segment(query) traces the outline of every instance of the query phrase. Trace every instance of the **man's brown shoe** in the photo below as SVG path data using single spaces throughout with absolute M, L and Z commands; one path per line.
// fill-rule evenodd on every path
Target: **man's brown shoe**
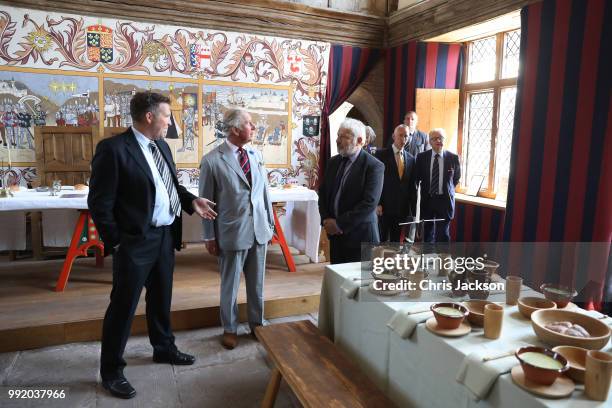
M 238 338 L 236 333 L 224 332 L 222 338 L 221 343 L 223 347 L 230 350 L 235 348 L 238 342 Z

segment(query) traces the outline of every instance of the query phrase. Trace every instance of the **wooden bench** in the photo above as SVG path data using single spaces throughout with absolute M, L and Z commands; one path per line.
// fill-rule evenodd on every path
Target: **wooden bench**
M 304 407 L 391 407 L 395 406 L 359 368 L 356 364 L 344 355 L 327 337 L 323 336 L 309 320 L 278 324 L 256 328 L 256 335 L 275 365 L 261 407 L 273 407 L 282 377 L 286 381 Z

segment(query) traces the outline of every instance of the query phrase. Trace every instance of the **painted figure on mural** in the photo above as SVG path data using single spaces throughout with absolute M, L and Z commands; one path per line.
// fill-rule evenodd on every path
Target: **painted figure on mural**
M 265 140 L 265 131 L 267 128 L 267 124 L 264 118 L 261 118 L 257 123 L 257 133 L 254 142 L 256 144 L 263 144 Z
M 177 152 L 183 152 L 186 150 L 193 151 L 195 147 L 195 142 L 196 133 L 194 129 L 195 123 L 195 110 L 191 108 L 186 108 L 183 112 L 184 134 L 182 147 Z
M 8 104 L 5 106 L 5 110 L 3 119 L 4 125 L 6 129 L 6 133 L 7 143 L 9 143 L 11 147 L 16 147 L 16 136 L 15 134 L 17 125 L 17 118 L 12 105 Z
M 46 121 L 47 113 L 46 111 L 42 109 L 42 107 L 40 103 L 39 103 L 35 105 L 35 112 L 33 118 L 35 127 L 36 126 L 44 126 L 46 125 Z
M 4 117 L 5 109 L 3 104 L 0 104 L 0 145 L 5 146 L 7 146 L 6 129 L 4 122 Z
M 19 127 L 19 139 L 17 143 L 17 148 L 26 148 L 26 143 L 28 149 L 34 149 L 33 136 L 30 128 L 32 124 L 32 116 L 26 109 L 23 105 L 19 105 L 21 109 L 18 113 Z

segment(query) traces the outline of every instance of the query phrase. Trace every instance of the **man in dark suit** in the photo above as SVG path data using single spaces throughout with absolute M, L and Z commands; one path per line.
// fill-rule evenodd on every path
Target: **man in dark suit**
M 424 234 L 423 241 L 428 243 L 445 242 L 450 242 L 449 225 L 454 215 L 455 201 L 455 188 L 460 181 L 461 171 L 458 155 L 443 149 L 445 134 L 444 129 L 438 128 L 430 132 L 429 139 L 432 149 L 419 154 L 416 161 L 417 184 L 420 184 L 421 192 L 420 217 L 424 219 L 441 218 L 445 221 L 428 222 L 424 223 Z
M 406 113 L 404 120 L 404 125 L 407 127 L 408 139 L 404 147 L 412 156 L 416 158 L 418 154 L 431 149 L 428 136 L 426 133 L 417 129 L 418 119 L 418 115 L 413 110 Z M 393 139 L 389 138 L 388 147 L 390 147 L 393 143 Z
M 376 156 L 385 166 L 383 188 L 377 212 L 382 217 L 381 228 L 381 241 L 399 242 L 402 227 L 397 224 L 410 221 L 415 214 L 417 192 L 415 180 L 415 158 L 404 149 L 408 136 L 406 125 L 400 125 L 395 128 L 393 135 L 393 145 L 389 148 L 379 151 Z
M 331 158 L 327 163 L 325 176 L 319 189 L 319 207 L 322 223 L 330 242 L 330 260 L 332 264 L 361 261 L 361 243 L 379 244 L 379 232 L 377 223 L 376 208 L 379 201 L 383 185 L 384 165 L 373 156 L 365 152 L 362 148 L 365 142 L 365 126 L 360 121 L 348 118 L 340 126 L 336 142 L 339 154 Z
M 122 357 L 129 334 L 133 318 L 143 286 L 147 288 L 146 299 L 147 325 L 155 362 L 182 365 L 194 364 L 195 358 L 179 351 L 175 345 L 170 323 L 170 312 L 174 263 L 174 249 L 179 250 L 181 242 L 181 209 L 192 215 L 194 211 L 204 218 L 214 218 L 216 214 L 208 200 L 194 196 L 178 183 L 175 166 L 169 147 L 163 139 L 170 122 L 170 99 L 160 94 L 145 92 L 135 94 L 130 104 L 130 112 L 134 125 L 122 134 L 103 140 L 98 144 L 92 163 L 88 204 L 90 212 L 106 248 L 113 253 L 113 285 L 103 325 L 100 369 L 103 387 L 116 397 L 131 398 L 137 393 L 123 375 L 126 362 Z

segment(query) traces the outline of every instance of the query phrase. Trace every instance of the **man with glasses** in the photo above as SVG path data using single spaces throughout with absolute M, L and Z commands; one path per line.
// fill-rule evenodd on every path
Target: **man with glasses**
M 432 149 L 419 154 L 416 161 L 416 181 L 421 187 L 420 219 L 441 219 L 445 221 L 424 222 L 424 234 L 423 241 L 429 243 L 450 242 L 449 225 L 454 215 L 455 201 L 455 188 L 459 182 L 461 174 L 459 156 L 444 149 L 445 131 L 441 128 L 430 130 L 429 139 Z
M 189 365 L 194 363 L 195 357 L 179 351 L 175 345 L 170 323 L 170 313 L 175 250 L 179 250 L 181 245 L 181 214 L 183 210 L 191 215 L 194 211 L 204 219 L 212 219 L 217 215 L 212 209 L 213 203 L 190 193 L 178 182 L 175 165 L 169 147 L 163 139 L 170 121 L 170 99 L 157 93 L 142 92 L 135 94 L 130 103 L 130 113 L 134 124 L 126 132 L 103 140 L 98 144 L 92 164 L 88 205 L 92 217 L 107 250 L 113 253 L 113 285 L 103 325 L 100 369 L 103 387 L 113 395 L 125 399 L 134 397 L 136 392 L 122 373 L 126 363 L 122 356 L 128 339 L 134 315 L 143 287 L 146 287 L 146 313 L 149 338 L 153 348 L 153 362 L 177 365 Z

